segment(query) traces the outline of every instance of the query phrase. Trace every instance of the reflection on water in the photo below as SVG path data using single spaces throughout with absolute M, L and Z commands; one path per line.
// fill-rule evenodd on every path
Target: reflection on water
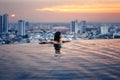
M 54 57 L 54 48 L 50 45 L 52 44 L 41 45 L 36 43 L 24 44 L 10 45 L 6 45 L 0 46 L 0 80 L 47 80 L 45 79 L 54 80 L 72 80 L 76 79 L 81 80 L 118 80 L 120 79 L 119 74 L 120 76 L 120 46 L 120 40 L 118 39 L 114 40 L 87 40 L 75 41 L 63 44 L 62 53 L 63 56 L 59 57 Z

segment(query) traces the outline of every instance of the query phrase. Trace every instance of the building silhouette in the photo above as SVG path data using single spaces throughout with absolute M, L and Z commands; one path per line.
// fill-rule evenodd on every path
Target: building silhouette
M 0 16 L 0 34 L 2 34 L 3 28 L 3 22 L 1 14 Z
M 8 33 L 8 27 L 9 19 L 8 14 L 4 14 L 3 17 L 3 33 Z
M 80 24 L 80 32 L 81 34 L 86 32 L 86 21 L 81 21 Z
M 101 34 L 108 34 L 108 28 L 109 30 L 108 26 L 101 26 L 100 29 Z
M 8 14 L 3 14 L 5 15 L 0 15 L 0 34 L 4 34 L 8 33 L 8 30 L 9 18 Z
M 24 36 L 25 34 L 25 21 L 23 20 L 18 20 L 18 35 Z
M 75 20 L 71 22 L 70 27 L 70 31 L 74 33 L 78 33 L 78 22 L 79 21 Z

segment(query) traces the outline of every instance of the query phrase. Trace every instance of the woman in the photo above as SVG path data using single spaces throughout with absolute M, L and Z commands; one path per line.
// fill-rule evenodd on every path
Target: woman
M 61 40 L 62 36 L 62 33 L 58 31 L 56 33 L 55 31 L 54 37 L 54 41 L 45 41 L 38 43 L 41 44 L 53 44 L 55 51 L 55 56 L 62 54 L 61 53 L 60 49 L 61 51 L 61 45 L 62 43 L 71 42 L 69 40 L 63 41 Z
M 61 41 L 62 35 L 62 33 L 58 31 L 58 33 L 57 31 L 54 35 L 54 40 L 53 44 L 55 49 L 55 53 L 57 54 L 61 54 L 60 49 L 61 51 L 61 47 L 62 39 Z

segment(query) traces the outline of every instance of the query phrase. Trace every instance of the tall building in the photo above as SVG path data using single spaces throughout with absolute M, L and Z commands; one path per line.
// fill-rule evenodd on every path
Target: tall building
M 72 21 L 70 27 L 70 31 L 74 33 L 78 33 L 78 21 L 76 20 L 74 21 Z
M 25 34 L 25 21 L 23 20 L 19 20 L 18 23 L 18 34 L 22 36 L 26 35 Z
M 0 34 L 4 33 L 4 34 L 8 33 L 8 29 L 9 19 L 8 14 L 3 14 L 5 15 L 0 15 Z
M 25 22 L 25 26 L 29 26 L 31 24 L 29 22 Z
M 8 14 L 4 14 L 3 17 L 3 33 L 8 33 L 8 29 L 9 19 Z
M 84 33 L 86 30 L 86 21 L 81 21 L 80 24 L 80 33 Z
M 108 26 L 101 26 L 100 29 L 101 34 L 108 34 Z
M 0 34 L 2 34 L 3 24 L 2 16 L 0 14 Z

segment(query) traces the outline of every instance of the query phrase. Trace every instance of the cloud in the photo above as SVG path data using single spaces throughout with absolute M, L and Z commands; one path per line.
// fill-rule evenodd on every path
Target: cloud
M 116 3 L 117 4 L 96 4 L 82 5 L 65 5 L 55 6 L 40 8 L 35 9 L 38 11 L 44 11 L 57 12 L 73 12 L 77 13 L 84 12 L 89 12 L 87 13 L 91 12 L 95 12 L 94 13 L 98 12 L 105 13 L 103 12 L 108 12 L 113 13 L 120 12 L 120 5 Z

